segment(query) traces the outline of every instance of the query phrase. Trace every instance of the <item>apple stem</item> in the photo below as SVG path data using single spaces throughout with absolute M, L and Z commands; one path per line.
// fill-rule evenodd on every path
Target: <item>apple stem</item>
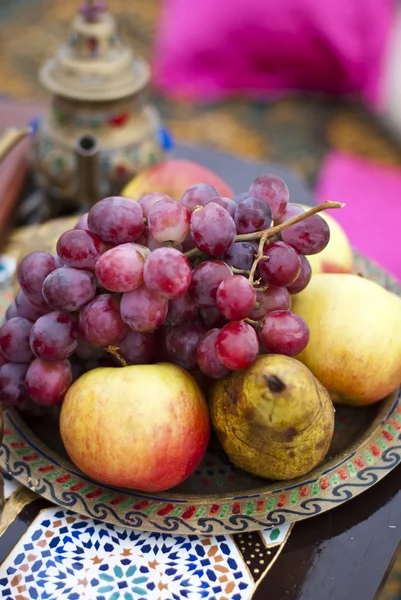
M 119 351 L 119 347 L 111 345 L 107 347 L 106 346 L 105 351 L 115 356 L 120 363 L 122 367 L 128 367 L 127 363 L 124 358 L 120 355 Z
M 343 208 L 345 204 L 338 202 L 328 201 L 315 206 L 301 214 L 296 216 L 289 220 L 265 230 L 244 234 L 236 235 L 235 242 L 244 241 L 260 240 L 257 255 L 249 276 L 250 281 L 253 283 L 253 278 L 259 261 L 264 257 L 263 253 L 263 249 L 268 239 L 276 235 L 287 228 L 306 219 L 311 216 L 325 210 L 330 209 Z M 188 251 L 184 254 L 188 259 L 203 253 L 197 248 Z

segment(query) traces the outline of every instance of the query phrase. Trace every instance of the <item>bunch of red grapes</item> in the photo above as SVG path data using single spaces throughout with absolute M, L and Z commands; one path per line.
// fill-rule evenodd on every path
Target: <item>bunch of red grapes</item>
M 110 197 L 99 202 L 80 218 L 75 228 L 62 234 L 57 243 L 57 255 L 34 251 L 23 259 L 17 272 L 20 291 L 6 313 L 6 320 L 0 330 L 0 400 L 6 406 L 29 407 L 32 402 L 44 406 L 52 406 L 61 402 L 71 383 L 84 372 L 100 366 L 120 363 L 129 365 L 165 361 L 173 362 L 189 370 L 199 370 L 209 377 L 218 378 L 251 365 L 260 353 L 267 352 L 296 355 L 308 345 L 309 333 L 306 323 L 291 311 L 291 296 L 305 288 L 311 278 L 311 268 L 305 255 L 318 253 L 328 244 L 330 232 L 326 221 L 315 214 L 268 238 L 257 254 L 261 233 L 304 212 L 300 205 L 288 204 L 289 193 L 284 181 L 273 175 L 262 175 L 252 183 L 248 192 L 232 199 L 220 197 L 212 186 L 205 184 L 194 185 L 186 191 L 179 202 L 161 193 L 147 194 L 137 201 L 121 197 Z

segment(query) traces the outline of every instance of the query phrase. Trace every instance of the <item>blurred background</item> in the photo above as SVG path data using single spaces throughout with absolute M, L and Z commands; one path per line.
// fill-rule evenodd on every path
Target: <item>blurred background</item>
M 193 144 L 203 144 L 250 159 L 278 162 L 292 169 L 310 185 L 314 185 L 326 154 L 334 148 L 398 168 L 401 164 L 401 147 L 384 129 L 381 121 L 358 99 L 335 96 L 306 96 L 297 92 L 291 97 L 256 99 L 248 97 L 224 98 L 214 102 L 202 99 L 201 88 L 196 99 L 200 105 L 188 100 L 170 99 L 161 87 L 153 91 L 153 98 L 166 124 L 177 138 Z M 21 100 L 49 100 L 49 95 L 38 81 L 38 69 L 68 36 L 72 18 L 76 14 L 78 2 L 74 0 L 55 2 L 51 0 L 0 0 L 0 94 Z M 110 10 L 117 20 L 122 37 L 134 46 L 137 53 L 154 62 L 156 41 L 156 33 L 160 31 L 163 2 L 159 0 L 112 0 L 108 3 Z M 174 11 L 182 20 L 180 26 L 185 32 L 187 15 L 180 15 L 178 8 Z M 222 34 L 222 49 L 217 45 L 215 49 L 217 55 L 227 49 L 225 38 Z M 210 25 L 205 21 L 203 42 L 208 45 L 207 32 Z M 172 70 L 175 59 L 178 67 L 183 65 L 173 56 L 167 68 Z M 188 35 L 181 34 L 184 52 Z M 230 44 L 246 43 L 232 37 Z M 170 49 L 170 41 L 165 41 L 165 48 Z M 243 88 L 238 94 L 245 96 Z

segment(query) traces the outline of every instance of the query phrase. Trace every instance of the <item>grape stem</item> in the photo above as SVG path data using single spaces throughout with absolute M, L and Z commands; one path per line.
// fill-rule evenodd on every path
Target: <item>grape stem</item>
M 119 347 L 111 345 L 107 347 L 106 346 L 105 351 L 115 356 L 120 363 L 122 367 L 128 367 L 127 363 L 124 358 L 120 355 L 119 351 Z
M 291 226 L 306 219 L 311 216 L 325 210 L 330 209 L 342 208 L 346 205 L 339 202 L 327 201 L 323 203 L 315 206 L 301 214 L 296 216 L 289 220 L 265 230 L 244 234 L 237 235 L 235 239 L 236 242 L 245 241 L 260 240 L 257 253 L 251 269 L 249 273 L 249 280 L 252 285 L 259 285 L 260 281 L 259 280 L 255 282 L 254 278 L 257 267 L 260 261 L 267 259 L 263 252 L 267 240 L 275 236 L 282 231 Z M 202 254 L 200 250 L 195 248 L 185 253 L 186 258 L 190 258 L 199 254 Z
M 230 268 L 234 274 L 239 274 L 248 275 L 249 277 L 250 271 L 248 270 L 238 269 L 234 267 L 230 266 Z
M 250 241 L 260 239 L 259 249 L 262 245 L 262 249 L 267 239 L 276 235 L 290 226 L 302 221 L 307 218 L 324 210 L 342 208 L 346 205 L 339 202 L 328 201 L 315 206 L 301 214 L 296 216 L 291 219 L 269 229 L 250 233 L 237 235 L 235 240 L 236 242 L 243 241 Z M 194 248 L 183 254 L 188 258 L 190 258 L 203 254 L 198 248 Z
M 254 327 L 259 328 L 259 329 L 263 327 L 262 323 L 259 321 L 254 320 L 247 318 L 246 318 L 242 320 L 248 323 Z

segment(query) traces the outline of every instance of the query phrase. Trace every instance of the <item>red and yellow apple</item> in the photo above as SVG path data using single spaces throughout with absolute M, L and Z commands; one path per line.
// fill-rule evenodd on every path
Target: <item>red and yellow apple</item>
M 344 230 L 335 218 L 323 210 L 319 214 L 328 224 L 330 228 L 330 241 L 324 250 L 318 254 L 307 257 L 311 265 L 313 274 L 320 273 L 351 273 L 353 270 L 353 254 L 350 242 Z M 311 207 L 300 205 L 306 210 Z
M 232 198 L 234 192 L 223 179 L 209 169 L 198 163 L 184 159 L 171 159 L 144 170 L 130 181 L 124 188 L 121 195 L 127 197 L 132 198 L 137 200 L 147 193 L 158 192 L 167 194 L 176 200 L 180 200 L 186 189 L 198 183 L 205 183 L 215 187 L 221 196 Z
M 99 368 L 86 373 L 70 387 L 63 402 L 60 419 L 60 432 L 66 450 L 74 464 L 90 477 L 105 484 L 148 492 L 158 492 L 171 488 L 184 480 L 196 469 L 204 455 L 208 444 L 210 427 L 207 403 L 198 385 L 189 373 L 174 364 L 161 363 L 152 365 L 139 365 L 117 368 Z

